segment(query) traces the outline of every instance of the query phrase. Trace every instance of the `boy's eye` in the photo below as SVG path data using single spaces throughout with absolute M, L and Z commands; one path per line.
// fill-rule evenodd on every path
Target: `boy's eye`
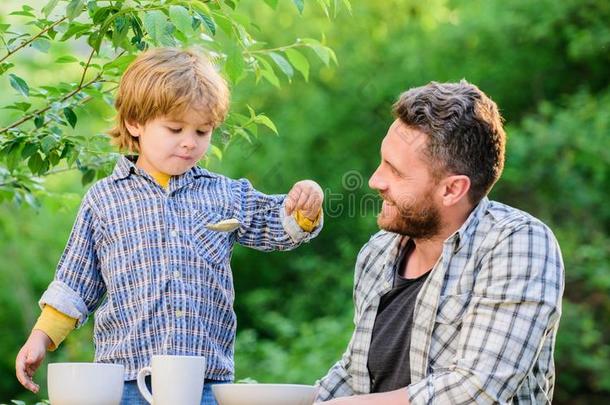
M 169 130 L 173 133 L 177 133 L 181 132 L 182 129 L 180 128 L 168 127 Z
M 197 134 L 201 136 L 205 136 L 210 134 L 211 132 L 210 130 L 206 131 L 197 130 Z

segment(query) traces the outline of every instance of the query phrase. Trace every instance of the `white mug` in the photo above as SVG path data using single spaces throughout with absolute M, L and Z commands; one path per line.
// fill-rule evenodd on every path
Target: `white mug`
M 204 357 L 192 356 L 154 355 L 152 358 L 152 366 L 142 368 L 139 372 L 137 378 L 138 389 L 144 398 L 150 403 L 156 405 L 200 405 L 204 383 L 206 362 Z M 152 384 L 152 395 L 145 383 L 145 377 L 151 374 Z
M 124 383 L 124 369 L 123 365 L 103 363 L 50 363 L 48 367 L 48 392 L 50 403 L 54 405 L 120 405 Z

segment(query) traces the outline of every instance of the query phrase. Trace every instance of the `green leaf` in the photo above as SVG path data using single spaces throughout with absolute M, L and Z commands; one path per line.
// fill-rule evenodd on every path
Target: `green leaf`
M 306 81 L 308 81 L 309 70 L 310 66 L 307 58 L 294 48 L 289 48 L 285 50 L 286 56 L 290 62 L 294 67 L 297 70 L 302 74 Z
M 293 0 L 293 1 L 297 8 L 300 14 L 304 13 L 303 12 L 304 6 L 304 0 Z
M 9 73 L 9 79 L 11 87 L 12 87 L 27 98 L 29 95 L 29 87 L 25 81 L 21 78 L 11 73 L 10 75 Z
M 212 35 L 216 35 L 216 25 L 213 19 L 208 15 L 201 13 L 199 13 L 204 23 L 212 34 Z
M 222 14 L 215 12 L 213 14 L 215 23 L 228 35 L 233 37 L 233 34 L 232 30 L 233 24 L 230 19 L 229 19 L 225 16 Z
M 145 13 L 143 23 L 145 29 L 151 38 L 153 42 L 157 44 L 168 45 L 169 39 L 167 38 L 168 32 L 170 28 L 167 19 L 166 15 L 162 12 L 158 10 L 153 10 Z
M 36 127 L 37 128 L 41 128 L 44 124 L 44 116 L 42 115 L 37 115 L 34 119 L 34 123 Z
M 278 134 L 278 131 L 275 125 L 271 119 L 266 116 L 262 114 L 255 117 L 254 120 L 257 124 L 261 124 L 267 127 L 272 130 L 275 134 Z
M 47 53 L 51 46 L 51 42 L 45 38 L 39 38 L 30 45 L 34 48 L 41 52 L 46 53 Z
M 92 28 L 92 24 L 83 24 L 75 21 L 70 24 L 68 28 L 61 37 L 59 41 L 65 41 L 73 36 L 77 38 L 85 34 L 90 32 Z
M 71 55 L 65 55 L 60 57 L 55 60 L 55 63 L 69 63 L 78 62 L 79 60 L 75 57 Z
M 170 19 L 177 29 L 188 36 L 193 33 L 192 26 L 192 18 L 187 9 L 181 6 L 170 6 L 169 13 L 170 11 Z
M 36 152 L 39 150 L 39 146 L 37 143 L 31 142 L 27 142 L 21 152 L 22 159 L 26 159 L 31 156 Z
M 82 179 L 81 178 L 82 185 L 87 185 L 87 184 L 92 182 L 95 177 L 95 170 L 91 169 L 86 169 L 83 174 Z
M 56 6 L 58 4 L 59 0 L 50 0 L 42 9 L 43 14 L 47 17 L 49 16 Z
M 14 67 L 14 64 L 10 63 L 0 63 L 0 75 L 4 74 L 7 71 L 11 68 Z
M 114 29 L 112 32 L 112 43 L 115 48 L 122 47 L 124 43 L 126 38 L 129 31 L 130 23 L 130 18 L 121 15 L 116 17 L 114 21 Z
M 30 17 L 34 18 L 36 17 L 34 14 L 30 12 L 25 10 L 20 10 L 22 11 L 17 11 L 9 13 L 9 15 L 13 15 Z
M 293 77 L 294 73 L 292 66 L 284 57 L 279 54 L 274 52 L 270 52 L 269 54 L 272 59 L 275 63 L 281 70 L 289 79 Z
M 280 87 L 279 79 L 278 79 L 276 74 L 273 72 L 275 71 L 265 68 L 261 70 L 261 72 L 262 76 L 273 85 L 278 88 Z
M 209 150 L 214 156 L 218 158 L 218 160 L 222 160 L 222 158 L 223 154 L 221 149 L 215 145 L 211 144 L 210 145 Z
M 110 70 L 116 69 L 120 71 L 123 71 L 136 57 L 136 55 L 122 55 L 116 59 L 104 65 L 103 68 L 105 71 Z
M 27 112 L 31 106 L 31 104 L 26 102 L 17 102 L 10 105 L 3 107 L 3 109 L 11 109 L 18 110 L 23 112 Z
M 29 158 L 28 163 L 28 167 L 32 173 L 39 175 L 45 172 L 45 161 L 42 156 L 39 152 L 36 152 Z
M 68 5 L 66 9 L 66 15 L 70 21 L 71 21 L 78 17 L 84 10 L 84 0 L 72 0 Z
M 323 63 L 328 66 L 331 59 L 337 64 L 337 59 L 334 51 L 330 48 L 325 46 L 317 40 L 309 38 L 304 38 L 306 39 L 299 40 L 313 50 Z
M 279 88 L 280 86 L 279 80 L 276 75 L 270 63 L 264 58 L 259 56 L 255 56 L 257 61 L 263 66 L 259 71 L 262 76 L 274 86 Z
M 58 145 L 60 140 L 58 135 L 50 134 L 46 136 L 40 141 L 41 148 L 44 153 L 47 154 L 52 150 Z
M 237 44 L 232 44 L 227 55 L 227 60 L 225 64 L 225 70 L 229 78 L 233 83 L 237 83 L 240 79 L 242 75 L 245 65 L 243 57 L 241 50 Z
M 57 150 L 53 150 L 47 155 L 47 159 L 51 166 L 56 166 L 59 162 L 60 160 L 60 156 Z
M 75 126 L 77 122 L 77 116 L 73 110 L 69 107 L 65 107 L 63 110 L 64 114 L 65 117 L 72 128 L 75 128 Z
M 271 8 L 275 10 L 277 8 L 278 0 L 265 0 L 265 3 L 269 5 Z

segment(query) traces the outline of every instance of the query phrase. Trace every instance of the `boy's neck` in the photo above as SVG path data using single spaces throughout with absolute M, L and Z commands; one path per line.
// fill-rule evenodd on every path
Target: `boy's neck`
M 135 161 L 135 166 L 143 170 L 156 180 L 156 182 L 166 189 L 168 187 L 170 178 L 172 177 L 170 174 L 164 173 L 154 169 L 155 168 L 149 167 L 141 162 L 139 158 Z
M 158 184 L 160 184 L 165 190 L 168 187 L 171 176 L 171 175 L 165 173 L 159 172 L 155 172 L 157 173 L 149 173 L 155 180 Z

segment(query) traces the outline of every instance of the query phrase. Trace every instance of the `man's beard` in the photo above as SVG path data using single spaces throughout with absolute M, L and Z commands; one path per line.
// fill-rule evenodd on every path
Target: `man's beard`
M 394 212 L 392 217 L 383 217 L 383 208 L 378 217 L 378 224 L 381 229 L 399 234 L 408 236 L 415 239 L 429 239 L 438 234 L 441 224 L 439 211 L 434 205 L 431 191 L 428 191 L 422 198 L 409 204 L 405 201 L 398 203 L 386 197 L 382 196 L 384 200 L 393 204 Z

